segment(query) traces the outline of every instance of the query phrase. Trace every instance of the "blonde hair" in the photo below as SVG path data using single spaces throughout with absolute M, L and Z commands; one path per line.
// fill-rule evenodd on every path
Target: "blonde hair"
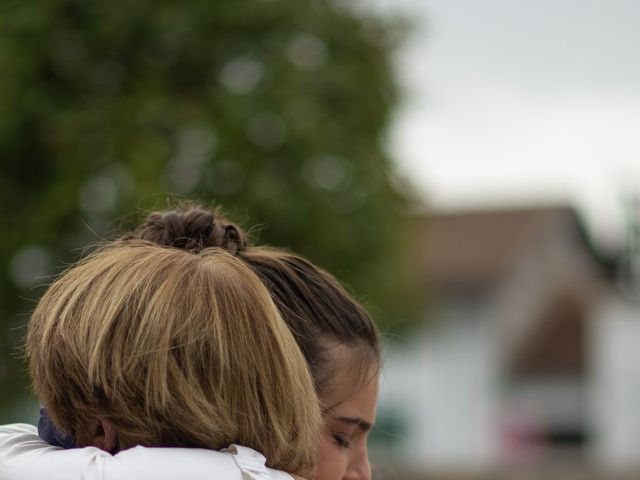
M 100 418 L 115 424 L 120 448 L 136 446 L 183 446 L 219 449 L 235 442 L 261 451 L 273 467 L 294 473 L 309 471 L 313 466 L 320 419 L 319 405 L 305 359 L 261 281 L 244 263 L 218 247 L 193 253 L 137 241 L 118 243 L 98 251 L 64 273 L 49 287 L 32 316 L 28 329 L 27 348 L 34 390 L 58 427 L 74 436 L 79 445 L 87 444 L 92 433 L 86 430 Z

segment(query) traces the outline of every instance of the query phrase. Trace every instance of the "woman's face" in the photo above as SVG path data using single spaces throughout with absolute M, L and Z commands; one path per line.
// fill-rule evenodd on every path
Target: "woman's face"
M 313 480 L 371 480 L 371 472 L 367 450 L 367 437 L 375 421 L 378 390 L 377 369 L 365 378 L 366 384 L 358 386 L 363 381 L 348 366 L 348 361 L 334 378 L 329 392 L 319 397 L 324 411 L 325 424 L 321 436 L 317 468 Z

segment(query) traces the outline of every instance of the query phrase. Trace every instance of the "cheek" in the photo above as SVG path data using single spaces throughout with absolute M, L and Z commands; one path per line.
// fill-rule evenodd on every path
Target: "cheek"
M 348 458 L 340 448 L 335 443 L 329 434 L 323 432 L 321 436 L 318 452 L 318 459 L 316 471 L 314 476 L 314 480 L 341 480 L 344 476 L 346 472 Z

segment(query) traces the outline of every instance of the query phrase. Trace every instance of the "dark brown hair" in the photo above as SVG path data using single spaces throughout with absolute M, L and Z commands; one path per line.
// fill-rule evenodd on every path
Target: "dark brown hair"
M 151 213 L 138 229 L 122 238 L 127 239 L 140 239 L 197 253 L 207 247 L 220 247 L 233 254 L 250 266 L 266 286 L 281 314 L 294 336 L 310 368 L 317 394 L 324 394 L 331 385 L 329 381 L 341 366 L 332 362 L 330 351 L 335 346 L 346 345 L 358 354 L 352 357 L 360 365 L 348 365 L 363 377 L 370 371 L 371 366 L 378 367 L 381 359 L 381 349 L 378 329 L 367 312 L 332 275 L 300 256 L 285 250 L 251 245 L 242 229 L 225 218 L 219 209 L 208 210 L 198 205 L 188 204 L 169 211 Z

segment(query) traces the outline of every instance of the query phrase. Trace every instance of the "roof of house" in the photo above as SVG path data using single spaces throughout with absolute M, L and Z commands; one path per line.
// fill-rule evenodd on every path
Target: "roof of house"
M 540 208 L 444 213 L 434 213 L 427 218 L 423 240 L 423 268 L 429 288 L 437 294 L 489 293 L 492 289 L 516 286 L 519 294 L 529 291 L 524 297 L 520 295 L 515 300 L 516 308 L 493 312 L 503 324 L 502 336 L 507 345 L 504 352 L 512 375 L 580 374 L 585 367 L 584 336 L 584 320 L 591 301 L 597 298 L 598 273 L 597 262 L 588 246 L 575 213 L 569 207 Z M 527 272 L 538 271 L 538 275 L 508 275 L 512 272 Z
M 428 216 L 424 226 L 422 269 L 425 274 L 425 279 L 431 288 L 439 289 L 443 288 L 474 289 L 489 286 L 502 277 L 523 250 L 540 232 L 560 226 L 578 231 L 578 223 L 575 213 L 569 207 L 543 207 L 506 210 L 472 211 L 448 213 L 433 213 Z

